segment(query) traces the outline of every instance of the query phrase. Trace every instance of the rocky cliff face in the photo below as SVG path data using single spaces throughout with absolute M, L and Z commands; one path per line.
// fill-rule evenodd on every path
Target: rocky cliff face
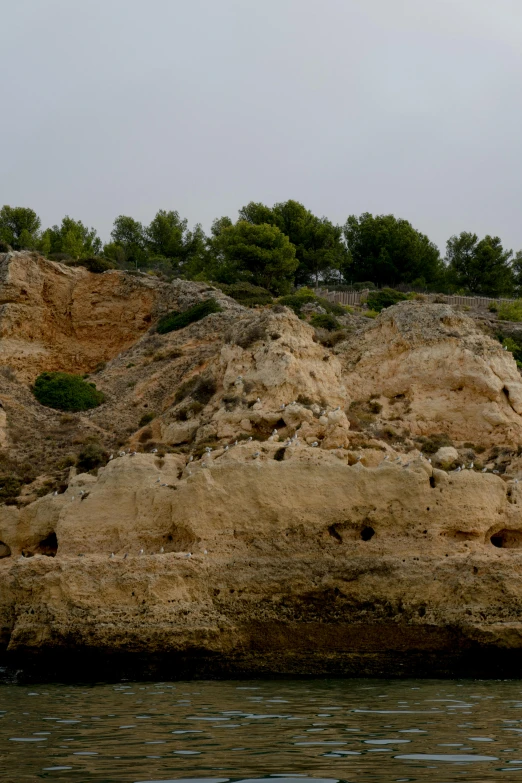
M 522 485 L 522 400 L 520 376 L 512 357 L 465 316 L 445 305 L 404 302 L 374 320 L 343 316 L 344 334 L 334 347 L 286 308 L 246 310 L 208 286 L 180 281 L 170 284 L 139 279 L 136 296 L 150 292 L 151 327 L 159 309 L 182 308 L 208 295 L 219 297 L 224 311 L 164 337 L 141 327 L 103 349 L 107 365 L 94 376 L 108 398 L 102 407 L 60 424 L 60 414 L 38 406 L 21 378 L 1 377 L 0 394 L 4 415 L 4 460 L 15 460 L 17 450 L 29 454 L 30 440 L 53 433 L 45 467 L 52 479 L 52 454 L 67 451 L 76 437 L 107 448 L 106 465 L 88 474 L 72 469 L 56 493 L 37 492 L 38 478 L 16 504 L 0 506 L 0 598 L 4 659 L 16 666 L 78 678 L 78 665 L 103 674 L 110 670 L 175 674 L 263 673 L 428 674 L 517 672 L 521 645 Z M 43 290 L 65 271 L 54 263 L 47 281 L 44 262 L 20 255 L 11 263 L 28 278 L 27 290 Z M 85 288 L 102 285 L 88 277 L 107 278 L 104 322 L 117 324 L 120 301 L 111 298 L 125 283 L 122 273 L 99 276 L 78 270 Z M 46 343 L 47 357 L 67 340 L 68 319 Z M 88 323 L 103 305 L 101 299 L 81 316 L 87 345 Z M 24 351 L 31 339 L 11 326 Z

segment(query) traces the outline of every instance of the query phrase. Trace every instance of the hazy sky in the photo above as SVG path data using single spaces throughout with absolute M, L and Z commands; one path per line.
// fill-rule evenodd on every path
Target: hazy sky
M 341 223 L 353 212 L 393 213 L 410 221 L 443 248 L 449 235 L 465 230 L 499 235 L 508 247 L 522 249 L 522 45 L 522 0 L 118 0 L 2 0 L 1 7 L 2 44 L 0 49 L 1 143 L 0 204 L 32 206 L 49 226 L 68 214 L 93 226 L 108 240 L 114 216 L 126 213 L 147 223 L 159 208 L 177 209 L 181 215 L 208 228 L 213 218 L 226 214 L 235 218 L 240 207 L 252 199 L 269 204 L 294 197 L 316 213 Z

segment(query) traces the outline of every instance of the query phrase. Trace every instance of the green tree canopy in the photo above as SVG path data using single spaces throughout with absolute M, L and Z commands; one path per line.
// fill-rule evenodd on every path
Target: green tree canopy
M 32 249 L 37 246 L 38 238 L 38 232 L 42 221 L 32 209 L 23 207 L 12 207 L 8 205 L 4 205 L 0 210 L 0 239 L 13 247 L 13 249 L 18 250 L 27 248 Z
M 94 228 L 89 228 L 80 221 L 65 215 L 60 226 L 56 225 L 44 232 L 41 242 L 41 248 L 43 252 L 62 253 L 69 255 L 77 260 L 99 255 L 102 249 L 102 243 Z
M 463 288 L 474 294 L 490 296 L 510 295 L 513 291 L 515 281 L 510 263 L 512 251 L 503 249 L 500 238 L 487 235 L 480 241 L 477 235 L 469 232 L 463 232 L 459 235 L 451 237 L 447 242 L 446 259 L 448 266 L 448 276 L 450 281 L 459 288 Z
M 341 227 L 335 225 L 325 217 L 320 218 L 316 216 L 302 204 L 294 200 L 277 203 L 271 208 L 261 203 L 251 202 L 241 209 L 239 213 L 240 219 L 255 224 L 269 224 L 277 227 L 286 236 L 295 247 L 298 264 L 295 275 L 295 283 L 300 284 L 317 284 L 320 279 L 326 279 L 345 264 L 347 256 Z
M 104 254 L 112 260 L 116 260 L 118 255 L 124 259 L 124 264 L 134 264 L 136 268 L 140 265 L 145 263 L 147 259 L 146 242 L 146 234 L 143 225 L 139 222 L 128 216 L 120 215 L 115 219 L 111 236 L 114 242 L 104 248 Z
M 401 283 L 411 283 L 422 278 L 429 284 L 436 281 L 444 272 L 438 248 L 423 234 L 412 227 L 408 221 L 396 218 L 392 215 L 382 215 L 374 216 L 367 212 L 358 217 L 353 215 L 348 218 L 344 228 L 344 233 L 349 253 L 349 263 L 345 270 L 345 279 L 352 281 L 371 281 L 380 286 L 392 286 Z
M 264 224 L 256 225 L 240 219 L 235 225 L 227 225 L 228 220 L 222 218 L 220 223 L 213 226 L 214 231 L 211 245 L 214 262 L 214 270 L 221 282 L 235 282 L 231 276 L 235 276 L 235 280 L 246 280 L 269 290 L 274 293 L 284 293 L 290 288 L 298 262 L 295 256 L 295 248 L 286 236 L 274 225 Z

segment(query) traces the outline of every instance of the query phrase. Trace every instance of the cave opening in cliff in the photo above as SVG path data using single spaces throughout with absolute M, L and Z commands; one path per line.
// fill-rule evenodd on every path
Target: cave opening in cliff
M 498 548 L 510 548 L 515 549 L 522 548 L 522 530 L 504 529 L 495 533 L 489 538 L 492 545 Z
M 370 526 L 366 526 L 362 529 L 361 534 L 361 539 L 364 541 L 369 541 L 375 534 L 375 530 Z
M 11 551 L 10 547 L 6 544 L 4 542 L 0 541 L 0 559 L 3 558 L 8 557 L 11 555 Z
M 53 530 L 48 536 L 39 543 L 37 549 L 36 547 L 35 553 L 47 556 L 54 557 L 56 556 L 58 549 L 58 543 L 56 534 Z

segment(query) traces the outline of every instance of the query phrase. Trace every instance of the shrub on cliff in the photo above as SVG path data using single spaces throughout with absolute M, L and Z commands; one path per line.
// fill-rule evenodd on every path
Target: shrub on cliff
M 503 302 L 498 305 L 497 313 L 499 320 L 518 322 L 522 321 L 522 300 L 520 299 L 513 302 Z
M 219 287 L 224 293 L 237 301 L 244 306 L 251 307 L 258 305 L 264 305 L 271 304 L 273 300 L 271 293 L 266 289 L 262 287 L 254 285 L 248 282 L 239 282 L 230 285 L 220 284 Z
M 340 324 L 338 320 L 332 315 L 327 313 L 323 314 L 314 313 L 311 317 L 310 322 L 314 327 L 319 328 L 325 329 L 329 331 L 340 330 Z
M 41 404 L 51 408 L 67 411 L 81 411 L 95 408 L 105 400 L 105 395 L 100 391 L 96 389 L 95 384 L 86 382 L 81 376 L 61 372 L 45 372 L 38 376 L 32 389 L 34 395 Z
M 221 312 L 222 309 L 215 299 L 210 298 L 195 305 L 182 312 L 172 312 L 167 314 L 160 319 L 157 325 L 157 331 L 161 334 L 165 334 L 173 331 L 182 329 L 194 322 L 201 320 L 212 313 Z
M 346 314 L 347 310 L 342 306 L 337 303 L 333 303 L 326 299 L 317 296 L 312 289 L 303 287 L 294 294 L 289 295 L 279 298 L 278 303 L 290 307 L 297 315 L 301 314 L 302 309 L 305 304 L 313 304 L 320 305 L 327 313 L 335 315 L 341 315 Z
M 399 302 L 408 299 L 407 295 L 393 289 L 387 288 L 380 289 L 382 290 L 370 292 L 367 298 L 366 303 L 369 309 L 378 312 Z

